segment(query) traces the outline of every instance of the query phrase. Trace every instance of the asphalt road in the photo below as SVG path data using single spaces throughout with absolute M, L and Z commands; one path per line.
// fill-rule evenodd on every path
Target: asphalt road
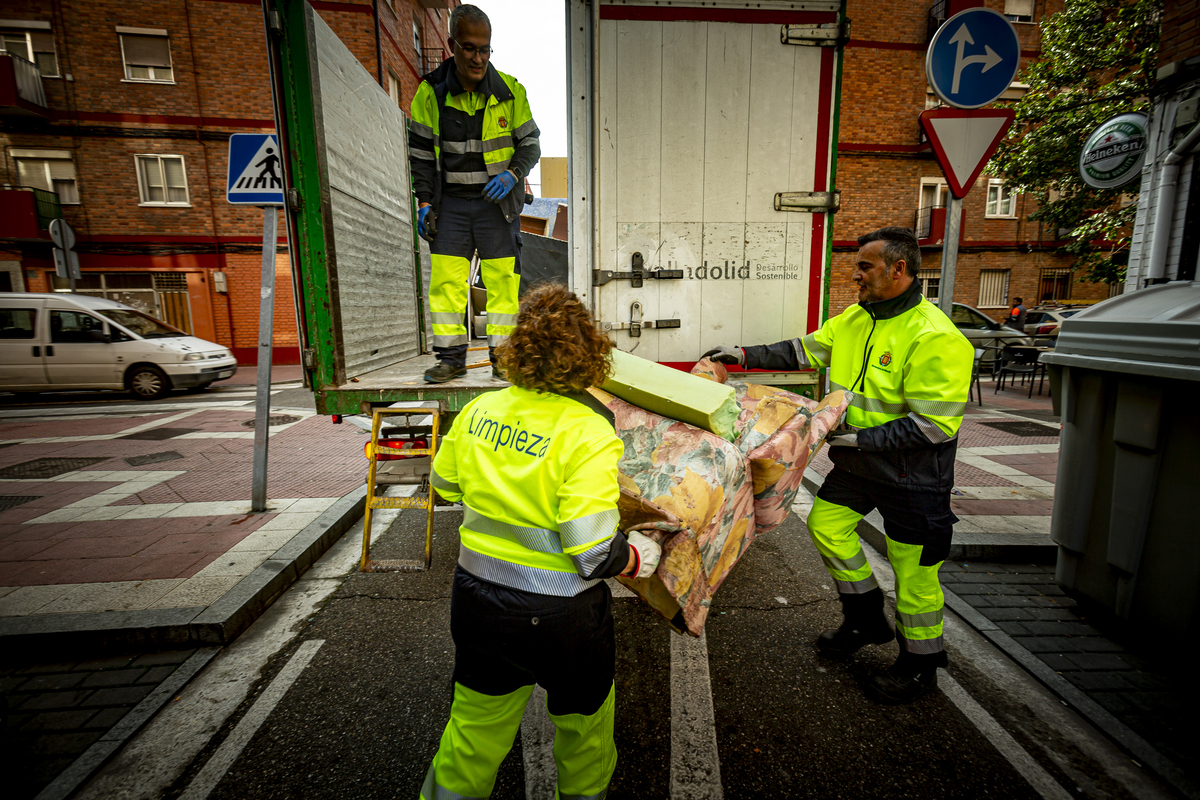
M 982 705 L 995 707 L 1058 792 L 1035 791 L 1029 780 L 945 694 L 937 693 L 910 707 L 880 707 L 862 696 L 860 680 L 894 660 L 896 644 L 871 649 L 847 664 L 819 659 L 810 643 L 821 630 L 838 624 L 839 605 L 800 520 L 793 515 L 781 528 L 757 541 L 718 593 L 705 635 L 713 720 L 706 733 L 715 743 L 715 764 L 671 751 L 685 722 L 672 715 L 673 637 L 665 623 L 635 596 L 615 599 L 618 670 L 616 737 L 620 758 L 609 796 L 615 798 L 817 797 L 824 798 L 1021 798 L 1085 796 L 1071 773 L 1094 765 L 1069 766 L 1072 757 L 1088 760 L 1063 742 L 1049 748 L 1037 739 L 1048 735 L 1012 698 L 1001 695 L 971 668 L 949 670 Z M 458 511 L 436 514 L 434 567 L 427 574 L 351 574 L 323 607 L 304 622 L 292 643 L 270 662 L 257 688 L 165 796 L 231 798 L 415 798 L 449 713 L 453 646 L 448 629 L 449 595 L 457 544 Z M 526 786 L 546 782 L 537 753 L 529 751 L 529 731 L 524 728 L 500 772 L 493 798 L 526 798 Z M 373 557 L 416 557 L 424 518 L 406 511 L 373 548 Z M 268 688 L 291 663 L 294 679 L 268 715 L 262 712 L 280 688 Z M 245 748 L 233 755 L 221 743 L 246 738 Z M 1131 796 L 1115 786 L 1096 796 Z M 251 737 L 245 734 L 255 720 L 262 722 Z

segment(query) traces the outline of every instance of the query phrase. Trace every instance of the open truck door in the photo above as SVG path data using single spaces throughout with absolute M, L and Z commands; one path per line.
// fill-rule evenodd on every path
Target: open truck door
M 835 124 L 842 26 L 840 2 L 778 3 L 707 3 L 696 7 L 568 0 L 571 107 L 571 249 L 573 286 L 580 295 L 588 294 L 598 317 L 621 349 L 658 362 L 690 362 L 715 345 L 754 344 L 801 336 L 821 324 L 827 305 L 822 287 L 831 246 L 829 214 L 837 208 L 833 185 L 836 143 Z M 812 384 L 816 375 L 808 372 L 769 382 Z

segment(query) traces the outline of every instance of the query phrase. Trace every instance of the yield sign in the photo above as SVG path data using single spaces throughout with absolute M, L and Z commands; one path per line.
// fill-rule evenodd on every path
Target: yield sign
M 921 113 L 919 119 L 955 198 L 965 197 L 1003 138 L 1015 118 L 1015 112 L 1010 109 L 934 109 Z

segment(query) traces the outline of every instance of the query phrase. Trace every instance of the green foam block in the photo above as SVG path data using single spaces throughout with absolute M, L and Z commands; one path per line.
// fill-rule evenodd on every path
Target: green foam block
M 601 388 L 627 402 L 662 416 L 683 421 L 731 441 L 736 438 L 735 424 L 741 410 L 733 388 L 653 362 L 614 348 L 611 352 L 613 372 Z

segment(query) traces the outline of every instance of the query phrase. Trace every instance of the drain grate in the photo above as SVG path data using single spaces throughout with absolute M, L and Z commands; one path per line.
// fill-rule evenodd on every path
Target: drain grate
M 273 415 L 268 417 L 268 426 L 276 426 L 293 423 L 300 421 L 301 417 L 290 415 Z M 256 421 L 254 418 L 241 423 L 244 427 L 254 428 Z
M 41 479 L 52 478 L 102 462 L 110 459 L 106 457 L 99 458 L 41 458 L 21 463 L 0 469 L 0 479 L 12 480 L 27 479 Z
M 14 508 L 33 500 L 41 498 L 38 496 L 0 496 L 0 512 Z
M 999 421 L 993 422 L 981 421 L 979 424 L 1010 434 L 1023 437 L 1056 437 L 1060 435 L 1060 430 L 1034 422 L 1016 421 Z
M 162 452 L 130 457 L 122 459 L 131 466 L 138 466 L 175 460 L 184 458 L 183 455 L 175 451 L 166 451 Z
M 172 428 L 163 427 L 143 431 L 118 437 L 118 439 L 158 441 L 172 438 L 186 434 L 195 432 L 200 429 L 180 428 Z

